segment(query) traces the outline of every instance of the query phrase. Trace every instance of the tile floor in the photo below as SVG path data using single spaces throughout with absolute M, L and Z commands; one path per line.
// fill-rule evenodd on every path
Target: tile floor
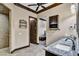
M 0 49 L 0 56 L 45 56 L 45 51 L 43 50 L 43 46 L 34 44 L 30 44 L 30 47 L 25 48 L 18 50 L 11 54 L 9 53 L 9 49 L 7 48 Z

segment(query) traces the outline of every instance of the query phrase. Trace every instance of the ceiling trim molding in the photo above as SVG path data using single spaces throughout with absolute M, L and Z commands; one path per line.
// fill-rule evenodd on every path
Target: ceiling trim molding
M 63 3 L 55 3 L 47 7 L 45 8 L 47 9 L 43 9 L 37 12 L 37 14 L 45 11 L 49 9 L 53 8 L 62 4 Z
M 37 14 L 37 12 L 23 5 L 19 3 L 14 3 L 14 5 L 15 5 L 22 8 L 32 12 L 36 14 Z
M 38 14 L 47 10 L 53 8 L 62 4 L 63 3 L 55 3 L 49 6 L 44 9 L 41 10 L 37 12 L 23 5 L 19 3 L 14 3 L 14 5 L 15 5 L 22 8 L 32 12 L 36 14 Z

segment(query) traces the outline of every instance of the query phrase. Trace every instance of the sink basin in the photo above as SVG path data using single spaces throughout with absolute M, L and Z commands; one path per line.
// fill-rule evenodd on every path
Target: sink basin
M 53 46 L 55 47 L 54 48 L 66 51 L 70 51 L 71 49 L 71 47 L 67 45 L 63 44 L 57 44 Z

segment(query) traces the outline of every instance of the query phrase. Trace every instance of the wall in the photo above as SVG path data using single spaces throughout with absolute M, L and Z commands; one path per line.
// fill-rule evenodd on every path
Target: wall
M 11 21 L 10 25 L 11 24 L 10 28 L 11 26 L 10 31 L 11 31 L 10 34 L 10 51 L 14 51 L 12 50 L 26 46 L 30 45 L 29 44 L 29 16 L 37 17 L 37 15 L 31 12 L 16 6 L 10 3 L 8 4 L 3 4 L 6 6 L 10 9 L 10 23 Z M 22 19 L 23 19 L 27 21 L 27 28 L 25 29 L 20 29 L 19 26 L 19 20 Z
M 62 4 L 58 6 L 48 10 L 39 14 L 38 13 L 38 18 L 41 18 L 39 17 L 46 19 L 47 20 L 46 25 L 46 35 L 47 39 L 46 40 L 46 44 L 47 46 L 52 43 L 58 40 L 60 39 L 58 38 L 62 38 L 60 37 L 64 36 L 69 33 L 68 29 L 70 25 L 74 25 L 76 22 L 76 15 L 71 13 L 71 12 L 70 8 L 71 4 Z M 58 25 L 60 30 L 54 30 L 49 28 L 49 17 L 54 15 L 59 15 L 59 19 L 58 22 L 59 20 L 59 25 Z M 75 32 L 76 34 L 76 31 Z

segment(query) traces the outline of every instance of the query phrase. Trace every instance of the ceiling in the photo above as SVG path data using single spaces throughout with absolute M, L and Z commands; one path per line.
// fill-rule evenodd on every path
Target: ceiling
M 37 14 L 45 11 L 51 8 L 53 8 L 57 6 L 63 4 L 61 3 L 47 3 L 43 5 L 41 5 L 45 7 L 45 9 L 40 6 L 38 10 L 36 11 L 37 6 L 29 6 L 27 5 L 34 4 L 38 4 L 36 3 L 15 3 L 13 4 L 19 7 L 27 10 Z
M 33 4 L 37 4 L 35 3 L 19 3 L 21 4 L 35 11 L 36 11 L 37 6 L 29 6 L 27 5 Z M 47 7 L 55 3 L 47 3 L 42 6 Z M 37 12 L 43 9 L 44 8 L 40 7 L 39 8 L 37 11 Z

